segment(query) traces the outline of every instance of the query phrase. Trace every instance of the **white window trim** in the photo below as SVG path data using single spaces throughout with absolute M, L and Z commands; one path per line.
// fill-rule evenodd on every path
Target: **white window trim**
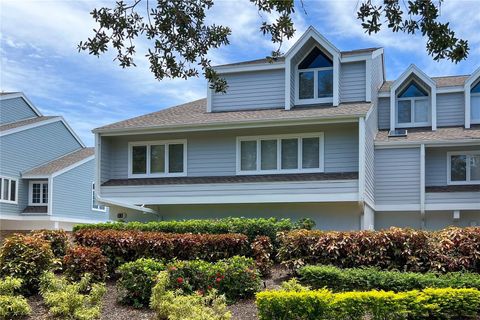
M 480 180 L 471 180 L 470 174 L 470 165 L 469 156 L 474 155 L 480 155 L 480 150 L 478 151 L 463 151 L 447 152 L 447 185 L 461 185 L 480 184 Z M 453 156 L 457 156 L 459 155 L 464 155 L 467 157 L 466 162 L 466 181 L 452 181 L 451 178 L 451 157 Z
M 28 195 L 29 193 L 28 200 L 28 205 L 31 206 L 48 206 L 48 204 L 51 198 L 50 186 L 49 181 L 45 180 L 38 181 L 36 180 L 32 180 L 34 181 L 29 181 L 29 188 Z M 48 194 L 47 203 L 33 203 L 33 184 L 39 184 L 44 185 L 42 184 L 47 184 L 47 189 Z M 40 190 L 40 198 L 42 202 L 43 200 L 43 187 L 41 187 Z
M 142 178 L 165 177 L 172 177 L 187 176 L 187 139 L 178 139 L 176 140 L 165 140 L 153 141 L 131 142 L 128 145 L 128 178 Z M 165 173 L 150 173 L 150 149 L 152 145 L 165 145 Z M 167 172 L 169 169 L 169 151 L 168 144 L 183 144 L 183 172 L 175 173 L 171 173 Z M 134 146 L 147 146 L 146 170 L 147 174 L 133 174 L 132 169 L 132 151 Z
M 331 70 L 335 73 L 334 66 L 334 56 L 332 59 L 332 67 L 315 68 L 303 69 L 300 70 L 298 67 L 303 60 L 310 54 L 315 47 L 324 53 L 328 58 L 328 54 L 319 46 L 315 45 L 304 55 L 300 58 L 298 63 L 294 66 L 295 70 L 295 105 L 321 104 L 328 103 L 333 103 L 333 97 L 335 89 L 336 88 L 332 88 L 332 97 L 318 98 L 318 71 L 322 71 Z M 300 99 L 299 95 L 300 91 L 299 82 L 299 74 L 302 72 L 314 72 L 314 86 L 313 88 L 314 98 L 310 99 Z
M 396 97 L 396 112 L 395 116 L 396 120 L 396 128 L 400 128 L 423 127 L 431 125 L 431 105 L 429 96 L 424 96 L 420 97 L 406 97 L 402 98 Z M 415 122 L 415 110 L 416 106 L 415 102 L 423 100 L 428 101 L 428 112 L 427 110 L 428 122 Z M 406 123 L 399 123 L 398 117 L 399 101 L 410 101 L 411 113 L 410 122 Z
M 19 187 L 18 183 L 18 179 L 12 177 L 4 176 L 0 176 L 0 184 L 1 182 L 0 189 L 0 202 L 3 203 L 14 204 L 18 204 L 18 191 Z M 15 186 L 16 190 L 15 191 L 15 201 L 8 200 L 2 199 L 3 194 L 4 190 L 3 191 L 4 185 L 3 181 L 4 179 L 8 179 L 10 181 L 8 185 L 8 192 L 7 192 L 9 199 L 11 194 L 10 190 L 11 186 L 11 181 L 15 181 Z
M 94 192 L 95 194 L 95 182 L 92 182 L 91 191 L 91 209 L 94 211 L 102 212 L 106 212 L 107 210 L 106 206 L 104 205 L 97 204 L 95 208 L 94 202 L 95 198 Z M 105 209 L 100 209 L 100 207 L 102 207 Z
M 248 136 L 241 136 L 236 138 L 236 175 L 249 175 L 272 174 L 308 173 L 315 173 L 324 172 L 324 132 L 317 132 L 315 133 L 287 134 L 281 135 L 270 135 Z M 300 140 L 304 138 L 319 138 L 319 168 L 302 169 L 303 156 L 302 152 L 303 144 L 299 140 L 298 147 L 298 169 L 281 169 L 281 139 L 296 138 Z M 261 140 L 277 140 L 277 169 L 265 170 L 261 170 Z M 256 163 L 257 170 L 241 170 L 241 141 L 256 141 L 257 154 Z

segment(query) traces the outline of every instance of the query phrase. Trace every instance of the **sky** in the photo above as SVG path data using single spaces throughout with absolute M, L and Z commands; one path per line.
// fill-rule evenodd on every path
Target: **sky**
M 78 43 L 92 36 L 95 24 L 90 15 L 91 9 L 114 5 L 114 1 L 77 0 L 48 1 L 16 0 L 0 0 L 0 91 L 23 91 L 44 115 L 62 115 L 87 145 L 93 146 L 92 129 L 104 125 L 204 97 L 207 90 L 207 82 L 203 78 L 180 79 L 157 81 L 150 72 L 148 64 L 144 56 L 149 43 L 142 39 L 137 42 L 136 67 L 123 69 L 113 60 L 114 55 L 110 52 L 98 58 L 77 50 Z M 305 10 L 297 10 L 294 16 L 296 35 L 284 45 L 285 52 L 311 24 L 340 50 L 348 50 L 371 47 L 384 47 L 387 79 L 395 79 L 413 62 L 430 76 L 470 74 L 480 66 L 480 0 L 444 0 L 441 10 L 441 20 L 450 22 L 458 37 L 469 40 L 471 50 L 468 59 L 457 64 L 448 61 L 436 62 L 426 53 L 424 39 L 419 35 L 395 34 L 388 30 L 372 36 L 365 34 L 356 18 L 356 12 L 359 0 L 304 0 Z M 258 31 L 263 18 L 248 0 L 214 0 L 215 4 L 207 15 L 207 22 L 229 26 L 232 30 L 230 44 L 210 52 L 209 57 L 215 65 L 262 58 L 268 55 L 276 47 Z

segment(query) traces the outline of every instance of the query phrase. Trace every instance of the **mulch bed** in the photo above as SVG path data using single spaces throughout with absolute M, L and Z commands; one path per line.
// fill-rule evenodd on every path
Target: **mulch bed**
M 130 307 L 121 305 L 117 303 L 117 293 L 114 282 L 107 282 L 107 292 L 103 300 L 101 320 L 150 320 L 154 318 L 154 312 L 149 309 L 137 309 Z M 242 300 L 228 307 L 232 313 L 232 320 L 258 320 L 257 313 L 254 299 Z M 49 320 L 48 314 L 48 310 L 45 306 L 40 296 L 32 296 L 28 300 L 32 309 L 32 315 L 25 319 L 32 320 Z M 289 279 L 287 271 L 279 266 L 275 266 L 272 271 L 272 276 L 264 281 L 263 289 L 275 289 L 279 287 L 282 282 Z

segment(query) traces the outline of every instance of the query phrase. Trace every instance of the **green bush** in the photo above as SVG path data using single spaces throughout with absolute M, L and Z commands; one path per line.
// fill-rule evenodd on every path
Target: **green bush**
M 475 319 L 480 315 L 480 291 L 473 289 L 454 289 L 450 288 L 434 289 L 429 288 L 422 291 L 410 291 L 397 293 L 381 291 L 376 291 L 333 293 L 325 289 L 312 291 L 308 290 L 294 291 L 266 291 L 258 293 L 256 302 L 260 320 L 294 319 L 310 320 L 331 320 L 368 319 L 373 320 L 410 319 L 420 320 L 439 319 L 456 319 L 460 320 Z
M 64 271 L 65 275 L 72 281 L 79 281 L 83 275 L 87 274 L 87 273 L 91 275 L 93 281 L 97 282 L 101 282 L 105 281 L 107 274 L 107 259 L 99 248 L 95 247 L 90 247 L 76 246 L 69 249 L 63 259 Z
M 152 289 L 155 284 L 155 280 L 159 272 L 165 270 L 165 265 L 161 262 L 151 259 L 142 259 L 144 258 L 124 264 L 118 268 L 119 278 L 116 284 L 119 298 L 119 301 L 124 304 L 131 305 L 139 308 L 144 306 L 148 306 L 151 295 Z
M 58 317 L 62 319 L 77 320 L 91 320 L 100 318 L 101 304 L 101 300 L 106 291 L 105 285 L 97 283 L 92 284 L 90 275 L 86 274 L 79 282 L 74 283 L 70 283 L 63 277 L 56 277 L 52 272 L 48 272 L 42 275 L 40 282 L 40 291 L 45 303 L 48 307 L 50 312 L 54 317 Z
M 3 319 L 16 319 L 16 318 L 29 315 L 31 313 L 31 309 L 26 299 L 23 296 L 15 294 L 21 289 L 22 280 L 20 279 L 9 277 L 0 280 L 0 318 Z
M 66 253 L 68 245 L 68 237 L 67 233 L 63 230 L 49 230 L 43 229 L 41 230 L 35 230 L 31 232 L 31 235 L 49 241 L 51 245 L 52 252 L 56 258 L 62 258 Z
M 320 266 L 307 266 L 300 268 L 297 272 L 301 283 L 310 286 L 315 289 L 326 288 L 337 291 L 373 290 L 373 289 L 399 292 L 418 289 L 433 288 L 473 288 L 480 289 L 480 274 L 464 272 L 455 272 L 443 274 L 433 273 L 421 273 L 390 271 L 384 271 L 374 268 L 357 268 L 343 269 L 332 266 Z
M 218 296 L 214 289 L 205 294 L 192 294 L 184 295 L 181 290 L 175 291 L 168 291 L 169 275 L 165 272 L 160 272 L 156 286 L 153 289 L 150 307 L 156 312 L 156 319 L 161 320 L 169 319 L 170 320 L 230 320 L 231 314 L 228 310 L 223 296 Z
M 9 276 L 21 279 L 22 281 L 21 293 L 29 295 L 34 294 L 38 291 L 39 279 L 42 273 L 49 270 L 52 266 L 54 257 L 49 242 L 39 238 L 27 235 L 15 234 L 6 239 L 0 251 L 0 276 L 4 277 Z

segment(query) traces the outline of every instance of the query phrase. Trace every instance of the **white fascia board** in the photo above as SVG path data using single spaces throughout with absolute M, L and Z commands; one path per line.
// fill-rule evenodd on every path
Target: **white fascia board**
M 129 203 L 125 203 L 124 201 L 127 200 L 128 202 L 128 198 L 122 197 L 121 200 L 114 199 L 97 196 L 97 200 L 100 202 L 111 205 L 116 206 L 122 207 L 130 209 L 144 212 L 149 213 L 157 213 L 152 209 L 148 208 Z M 144 203 L 147 204 L 149 203 Z
M 466 81 L 463 90 L 464 90 L 465 100 L 465 128 L 470 128 L 471 126 L 471 95 L 470 91 L 473 84 L 479 77 L 480 79 L 480 66 L 479 68 L 475 70 L 472 74 Z
M 304 33 L 296 43 L 286 52 L 285 57 L 292 56 L 300 50 L 310 38 L 312 38 L 317 41 L 320 45 L 328 51 L 334 56 L 340 59 L 340 50 L 334 46 L 331 42 L 322 35 L 311 25 Z
M 385 211 L 419 211 L 419 213 L 421 208 L 420 204 L 396 204 L 390 205 L 376 204 L 374 209 L 378 212 Z
M 359 146 L 359 170 L 358 187 L 359 201 L 363 201 L 365 197 L 365 163 L 366 151 L 365 144 L 366 140 L 365 123 L 365 118 L 359 118 L 359 142 L 358 140 Z
M 35 106 L 26 96 L 23 92 L 15 92 L 17 93 L 12 93 L 8 94 L 0 95 L 0 101 L 12 99 L 17 98 L 22 98 L 27 104 L 34 112 L 38 117 L 43 116 L 39 109 L 35 107 Z
M 220 66 L 212 68 L 219 74 L 236 73 L 242 72 L 262 71 L 282 69 L 285 67 L 285 63 L 283 62 L 269 62 L 254 64 L 244 64 L 231 66 L 225 65 L 227 66 Z
M 1 215 L 0 220 L 11 220 L 16 221 L 14 220 L 23 221 L 56 221 L 61 222 L 82 223 L 99 223 L 107 221 L 109 219 L 84 219 L 70 218 L 58 216 L 40 215 Z
M 61 120 L 62 122 L 70 132 L 72 135 L 83 148 L 87 147 L 86 146 L 80 138 L 63 117 L 61 117 Z
M 26 130 L 38 127 L 52 123 L 60 121 L 62 121 L 62 117 L 53 117 L 55 118 L 50 118 L 45 120 L 33 123 L 18 127 L 7 130 L 0 132 L 0 137 L 2 136 L 6 136 L 12 134 Z
M 415 65 L 411 64 L 407 69 L 407 70 L 402 73 L 399 78 L 394 81 L 391 88 L 395 91 L 399 87 L 404 83 L 409 76 L 413 74 L 420 78 L 423 81 L 431 88 L 437 87 L 436 86 L 436 82 Z
M 428 204 L 425 204 L 425 210 L 430 211 L 436 211 L 455 210 L 480 210 L 480 203 L 448 203 L 430 204 L 426 203 Z
M 456 140 L 442 140 L 428 141 L 424 140 L 414 141 L 393 141 L 395 142 L 379 141 L 375 142 L 375 148 L 379 149 L 388 148 L 395 148 L 402 147 L 406 148 L 411 147 L 420 147 L 421 144 L 424 144 L 426 148 L 431 146 L 440 147 L 463 146 L 470 146 L 480 145 L 480 139 L 460 139 Z
M 73 169 L 86 163 L 95 159 L 95 155 L 92 155 L 79 161 L 75 163 L 56 172 L 52 174 L 52 178 L 53 178 L 60 175 L 65 173 Z

